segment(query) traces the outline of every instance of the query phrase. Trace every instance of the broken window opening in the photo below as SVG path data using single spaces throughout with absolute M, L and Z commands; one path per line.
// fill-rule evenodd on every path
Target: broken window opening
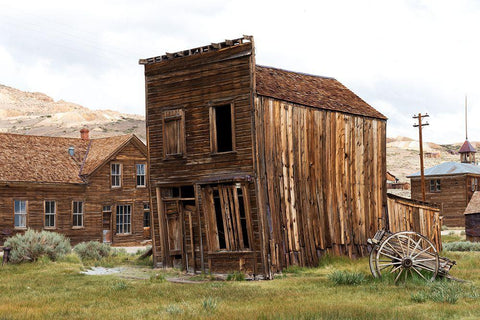
M 212 151 L 215 153 L 229 152 L 234 151 L 234 135 L 235 135 L 233 123 L 233 104 L 228 104 L 226 105 L 215 106 L 211 108 L 212 118 L 211 128 L 212 142 Z

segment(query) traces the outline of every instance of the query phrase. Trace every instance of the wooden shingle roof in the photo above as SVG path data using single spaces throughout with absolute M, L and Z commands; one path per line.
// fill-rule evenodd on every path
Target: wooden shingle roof
M 323 77 L 256 65 L 256 88 L 257 94 L 283 100 L 294 103 L 312 107 L 381 119 L 387 118 L 368 104 L 334 78 Z
M 120 150 L 125 144 L 132 140 L 141 141 L 133 135 L 125 135 L 99 139 L 84 140 L 79 138 L 70 138 L 38 136 L 0 133 L 0 182 L 6 183 L 19 182 L 50 183 L 68 183 L 81 184 L 85 183 L 81 176 L 87 176 L 104 163 L 116 152 Z M 74 153 L 73 158 L 69 153 L 69 149 L 73 147 Z

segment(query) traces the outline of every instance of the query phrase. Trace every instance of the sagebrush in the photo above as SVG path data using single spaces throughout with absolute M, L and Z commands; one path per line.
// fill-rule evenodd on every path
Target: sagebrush
M 11 247 L 10 258 L 10 263 L 17 263 L 37 261 L 42 256 L 48 257 L 50 260 L 54 261 L 63 256 L 71 252 L 70 240 L 63 235 L 53 232 L 43 231 L 39 232 L 31 229 L 29 229 L 23 234 L 18 234 L 5 240 L 4 247 Z
M 82 260 L 100 260 L 110 255 L 112 249 L 111 249 L 110 245 L 96 241 L 90 241 L 88 242 L 83 242 L 76 245 L 73 250 Z
M 462 241 L 457 241 L 455 242 L 444 243 L 443 246 L 443 250 L 448 251 L 480 251 L 480 243 L 476 242 Z

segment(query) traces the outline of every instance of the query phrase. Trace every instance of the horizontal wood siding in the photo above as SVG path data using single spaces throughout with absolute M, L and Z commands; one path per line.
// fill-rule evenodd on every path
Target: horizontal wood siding
M 39 183 L 12 184 L 8 186 L 0 186 L 0 229 L 3 233 L 12 234 L 25 231 L 14 227 L 14 200 L 27 200 L 27 227 L 37 230 L 47 230 L 61 233 L 68 237 L 73 244 L 85 241 L 103 241 L 102 211 L 103 205 L 108 204 L 112 206 L 113 228 L 115 228 L 115 204 L 132 204 L 132 233 L 128 235 L 113 235 L 113 245 L 136 244 L 143 240 L 150 239 L 150 233 L 144 234 L 143 221 L 143 204 L 149 202 L 148 187 L 136 188 L 136 163 L 147 163 L 145 155 L 138 150 L 133 144 L 129 144 L 111 161 L 122 165 L 122 187 L 117 189 L 111 189 L 110 168 L 110 163 L 107 163 L 98 169 L 89 179 L 87 185 L 63 184 L 57 184 L 47 185 Z M 53 200 L 56 204 L 56 228 L 44 228 L 44 200 Z M 79 228 L 73 227 L 72 208 L 72 201 L 84 201 L 83 227 Z
M 196 204 L 197 210 L 192 213 L 191 224 L 188 215 L 183 215 L 184 231 L 184 262 L 196 270 L 229 271 L 242 270 L 251 273 L 261 268 L 255 264 L 260 260 L 259 253 L 240 254 L 236 252 L 209 252 L 206 229 L 207 222 L 205 216 L 201 187 L 208 181 L 213 185 L 219 181 L 224 181 L 234 177 L 246 177 L 254 175 L 252 150 L 253 146 L 252 129 L 252 82 L 253 48 L 251 42 L 211 52 L 145 65 L 147 130 L 148 135 L 153 224 L 155 241 L 154 260 L 157 265 L 170 266 L 174 262 L 165 248 L 167 234 L 162 229 L 165 219 L 164 205 L 156 192 L 162 187 L 175 186 L 195 186 Z M 211 139 L 211 106 L 233 104 L 233 152 L 212 154 Z M 163 118 L 167 110 L 181 110 L 184 123 L 185 147 L 182 154 L 168 156 L 164 154 L 164 145 Z M 254 228 L 256 250 L 259 250 L 259 229 L 256 203 L 255 188 L 250 188 L 251 211 Z
M 436 206 L 430 205 L 413 200 L 403 198 L 389 194 L 387 195 L 388 211 L 388 228 L 392 233 L 403 231 L 415 231 L 425 236 L 434 244 L 438 251 L 442 250 L 441 232 L 442 222 L 440 208 Z
M 450 227 L 464 227 L 465 225 L 464 212 L 473 194 L 470 182 L 471 176 L 467 175 L 457 175 L 453 176 L 425 177 L 426 202 L 440 205 L 442 209 L 442 214 L 444 218 L 443 224 Z M 420 178 L 411 179 L 411 198 L 415 200 L 422 200 L 421 183 Z M 430 192 L 430 180 L 441 180 L 441 192 Z
M 256 100 L 257 115 L 256 123 L 262 123 L 262 126 L 257 125 L 257 140 L 264 141 L 264 146 L 260 145 L 258 152 L 259 169 L 264 167 L 267 190 L 267 212 L 271 212 L 271 218 L 270 249 L 272 268 L 275 272 L 293 264 L 314 266 L 325 252 L 358 256 L 366 254 L 367 239 L 375 234 L 376 230 L 384 226 L 383 209 L 386 204 L 385 183 L 386 166 L 385 155 L 386 140 L 385 131 L 385 121 L 300 106 L 270 98 L 259 96 Z

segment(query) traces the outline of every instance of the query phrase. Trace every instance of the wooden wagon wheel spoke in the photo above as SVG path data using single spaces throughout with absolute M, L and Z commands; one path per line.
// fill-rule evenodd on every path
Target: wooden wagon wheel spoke
M 427 248 L 418 253 L 416 256 L 412 257 L 413 259 L 417 258 L 420 254 L 424 253 L 430 249 L 432 248 L 428 248 L 427 246 Z
M 437 259 L 433 258 L 427 258 L 429 259 L 425 259 L 417 260 L 419 259 L 414 260 L 416 264 L 417 263 L 420 262 L 433 261 Z
M 384 252 L 382 252 L 382 255 L 386 256 L 393 259 L 401 261 L 402 260 L 401 258 L 390 255 Z
M 402 263 L 400 262 L 390 262 L 392 263 L 384 264 L 377 264 L 377 266 L 381 267 L 385 267 L 383 268 L 381 268 L 381 270 L 385 268 L 386 267 L 391 266 L 398 265 Z
M 403 255 L 405 255 L 405 251 L 403 247 L 402 243 L 398 237 L 396 237 L 397 240 L 400 245 L 400 247 L 402 251 Z
M 402 256 L 401 255 L 389 242 L 388 245 L 393 249 L 391 250 L 395 251 L 395 252 L 398 256 Z
M 418 271 L 415 267 L 412 267 L 413 270 L 425 280 L 428 281 L 422 274 L 422 273 Z
M 394 268 L 391 268 L 393 269 L 389 272 L 392 273 L 393 273 L 397 271 L 399 269 L 403 267 L 400 265 Z
M 404 271 L 403 267 L 401 270 L 400 268 L 400 271 L 396 277 L 394 281 L 396 283 L 400 277 L 403 271 Z

